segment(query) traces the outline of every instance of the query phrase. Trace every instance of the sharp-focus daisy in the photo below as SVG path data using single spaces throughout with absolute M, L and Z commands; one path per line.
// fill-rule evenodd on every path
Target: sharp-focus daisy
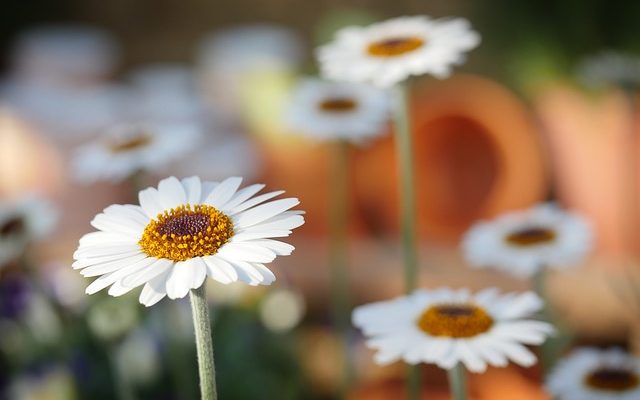
M 339 83 L 310 78 L 302 80 L 293 93 L 288 110 L 287 119 L 290 127 L 293 131 L 305 134 L 312 138 L 322 140 L 332 140 L 341 139 L 353 142 L 362 142 L 380 135 L 384 132 L 384 126 L 389 117 L 389 100 L 386 92 L 368 85 L 358 84 Z
M 93 141 L 77 149 L 73 162 L 73 171 L 78 181 L 86 183 L 102 180 L 118 182 L 142 170 L 152 172 L 162 168 L 168 163 L 176 160 L 195 148 L 201 137 L 199 126 L 187 123 L 164 123 L 160 124 L 125 124 L 115 126 Z
M 602 350 L 594 348 L 582 348 L 575 351 L 566 358 L 560 361 L 549 376 L 546 383 L 547 390 L 558 400 L 640 400 L 640 359 L 629 354 L 619 349 Z
M 590 86 L 600 86 L 613 84 L 628 88 L 636 88 L 640 87 L 640 57 L 635 55 L 620 53 L 612 51 L 606 51 L 588 58 L 583 61 L 578 67 L 578 74 L 581 80 L 586 84 Z
M 364 27 L 352 27 L 344 28 L 337 32 L 335 41 L 319 48 L 317 54 L 323 75 L 327 78 L 336 80 L 369 83 L 383 87 L 389 87 L 414 75 L 430 74 L 438 78 L 444 78 L 448 76 L 453 65 L 461 64 L 465 58 L 465 52 L 477 46 L 481 37 L 471 29 L 468 21 L 460 18 L 432 19 L 426 16 L 396 18 Z
M 466 258 L 473 267 L 490 267 L 499 269 L 522 278 L 531 277 L 542 268 L 563 268 L 573 266 L 582 261 L 592 247 L 592 231 L 588 222 L 580 215 L 562 210 L 553 204 L 541 204 L 527 210 L 504 214 L 491 221 L 481 221 L 470 228 L 463 238 L 462 247 Z
M 172 176 L 161 181 L 157 189 L 147 188 L 139 193 L 140 205 L 111 205 L 94 218 L 92 224 L 98 231 L 83 236 L 74 257 L 73 267 L 86 277 L 100 276 L 85 290 L 89 295 L 110 286 L 109 295 L 118 296 L 144 284 L 139 301 L 149 307 L 168 295 L 172 299 L 184 297 L 191 289 L 199 288 L 207 276 L 222 283 L 242 281 L 252 285 L 270 285 L 276 278 L 264 264 L 273 261 L 277 255 L 288 255 L 294 250 L 293 246 L 270 238 L 288 236 L 292 229 L 304 224 L 302 212 L 289 210 L 300 203 L 297 198 L 290 198 L 268 201 L 284 192 L 277 191 L 255 196 L 265 185 L 255 184 L 239 189 L 242 178 L 228 178 L 220 183 L 202 181 L 197 176 L 179 180 Z
M 353 323 L 362 330 L 369 339 L 366 345 L 377 350 L 375 361 L 380 364 L 387 364 L 401 359 L 410 364 L 423 362 L 436 364 L 443 369 L 451 369 L 458 363 L 463 363 L 471 372 L 483 372 L 488 365 L 505 367 L 509 360 L 523 366 L 530 366 L 536 363 L 536 358 L 524 345 L 540 345 L 553 331 L 553 327 L 545 322 L 522 319 L 542 309 L 543 301 L 533 292 L 501 295 L 493 288 L 483 290 L 472 296 L 467 289 L 455 290 L 443 288 L 435 290 L 418 290 L 409 295 L 392 300 L 357 307 L 353 313 Z
M 29 197 L 15 201 L 0 202 L 0 267 L 20 256 L 23 252 L 28 244 L 47 235 L 54 227 L 57 215 L 51 204 L 44 200 L 34 197 Z

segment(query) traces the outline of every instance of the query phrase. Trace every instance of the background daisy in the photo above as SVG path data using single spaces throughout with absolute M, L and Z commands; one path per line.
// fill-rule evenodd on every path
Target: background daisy
M 539 270 L 546 267 L 557 268 L 571 267 L 582 261 L 591 249 L 593 240 L 591 227 L 583 217 L 577 214 L 565 211 L 552 204 L 540 204 L 528 210 L 506 213 L 490 221 L 482 221 L 472 226 L 463 237 L 462 249 L 469 264 L 474 267 L 492 267 L 522 278 L 531 277 Z
M 57 213 L 51 204 L 43 199 L 35 197 L 29 197 L 17 200 L 0 202 L 0 268 L 8 262 L 14 260 L 22 254 L 29 243 L 35 240 L 44 238 L 54 228 L 57 217 Z
M 480 43 L 480 36 L 470 28 L 469 22 L 462 18 L 432 19 L 426 16 L 396 18 L 364 27 L 352 27 L 344 28 L 337 32 L 334 41 L 317 49 L 317 55 L 323 75 L 329 79 L 356 82 L 366 82 L 382 87 L 389 87 L 414 75 L 430 74 L 438 78 L 446 78 L 450 73 L 451 67 L 464 61 L 464 52 L 472 49 Z
M 444 369 L 450 369 L 461 363 L 471 372 L 484 372 L 488 365 L 504 367 L 510 360 L 522 366 L 532 366 L 537 359 L 524 345 L 540 345 L 554 330 L 550 324 L 539 321 L 524 319 L 540 310 L 543 305 L 542 300 L 533 292 L 501 294 L 495 288 L 485 289 L 473 295 L 466 289 L 454 290 L 443 288 L 435 290 L 416 290 L 412 294 L 391 300 L 360 306 L 353 311 L 353 322 L 368 337 L 367 346 L 377 350 L 375 361 L 380 364 L 388 364 L 401 359 L 410 364 L 433 363 Z
M 141 303 L 149 307 L 168 295 L 171 299 L 182 298 L 192 289 L 200 288 L 207 276 L 222 283 L 242 281 L 251 285 L 270 285 L 276 277 L 264 264 L 272 262 L 278 255 L 290 255 L 294 246 L 270 238 L 288 236 L 292 229 L 305 223 L 300 211 L 289 211 L 300 202 L 295 197 L 268 201 L 284 192 L 277 191 L 255 196 L 264 186 L 258 184 L 239 189 L 242 178 L 230 178 L 220 182 L 201 182 L 197 176 L 181 180 L 171 177 L 161 181 L 157 188 L 147 188 L 139 193 L 140 205 L 111 205 L 93 219 L 92 224 L 98 231 L 83 236 L 75 253 L 73 266 L 87 277 L 99 276 L 86 290 L 89 295 L 110 286 L 109 295 L 118 296 L 144 284 L 140 297 Z
M 201 136 L 199 126 L 187 123 L 142 124 L 124 124 L 113 127 L 91 142 L 77 149 L 76 153 L 72 161 L 72 167 L 74 175 L 79 182 L 88 183 L 103 180 L 119 182 L 140 171 L 154 172 L 165 169 L 168 164 L 183 156 L 196 147 Z
M 293 92 L 287 112 L 287 119 L 291 130 L 306 135 L 312 139 L 323 140 L 332 140 L 341 139 L 353 142 L 359 143 L 383 134 L 385 125 L 389 117 L 389 98 L 386 92 L 367 85 L 329 82 L 318 79 L 307 78 L 300 81 Z
M 633 400 L 640 399 L 640 359 L 617 348 L 602 350 L 594 348 L 581 348 L 574 351 L 566 358 L 560 361 L 547 379 L 546 386 L 549 392 L 558 400 Z

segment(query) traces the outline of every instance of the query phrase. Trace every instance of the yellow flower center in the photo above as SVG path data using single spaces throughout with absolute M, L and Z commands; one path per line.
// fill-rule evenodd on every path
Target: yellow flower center
M 7 237 L 19 234 L 23 232 L 25 228 L 25 223 L 24 219 L 18 216 L 16 216 L 9 219 L 3 223 L 0 227 L 0 237 Z
M 552 243 L 556 237 L 556 232 L 551 229 L 542 227 L 530 227 L 524 229 L 518 230 L 507 235 L 505 239 L 509 244 L 526 247 L 527 246 L 532 246 Z
M 417 322 L 418 327 L 424 332 L 432 336 L 456 338 L 466 338 L 473 337 L 488 331 L 493 325 L 493 318 L 482 308 L 472 304 L 441 304 L 432 306 L 425 310 L 419 318 Z
M 126 152 L 138 149 L 144 147 L 148 145 L 152 142 L 152 136 L 146 133 L 142 132 L 138 134 L 130 137 L 111 141 L 108 145 L 109 150 L 114 153 Z
M 592 372 L 585 377 L 585 383 L 590 387 L 594 389 L 606 391 L 623 392 L 638 387 L 640 380 L 637 374 L 632 371 L 626 369 L 614 367 L 603 367 Z
M 328 112 L 335 112 L 339 113 L 352 111 L 356 108 L 357 104 L 353 99 L 348 98 L 344 97 L 344 98 L 337 97 L 324 100 L 319 105 L 320 110 Z
M 367 47 L 367 51 L 369 55 L 377 57 L 393 57 L 400 56 L 418 49 L 424 46 L 425 42 L 423 39 L 416 37 L 397 37 L 377 41 L 369 44 Z
M 214 207 L 202 204 L 193 206 L 186 204 L 166 211 L 150 221 L 145 228 L 142 237 L 138 243 L 144 252 L 152 257 L 169 259 L 175 261 L 184 261 L 188 259 L 215 254 L 234 235 L 233 224 L 229 217 Z

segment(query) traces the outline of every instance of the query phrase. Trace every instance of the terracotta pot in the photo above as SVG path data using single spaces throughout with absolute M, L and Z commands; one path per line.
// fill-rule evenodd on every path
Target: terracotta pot
M 423 237 L 440 240 L 456 241 L 471 223 L 480 218 L 496 215 L 506 210 L 524 207 L 544 199 L 547 187 L 547 174 L 545 161 L 533 119 L 521 101 L 504 87 L 492 81 L 476 76 L 465 75 L 442 81 L 431 81 L 427 84 L 416 87 L 412 97 L 412 114 L 419 230 Z M 375 144 L 369 151 L 359 153 L 355 164 L 357 201 L 364 220 L 372 230 L 397 231 L 397 180 L 394 144 L 392 135 Z

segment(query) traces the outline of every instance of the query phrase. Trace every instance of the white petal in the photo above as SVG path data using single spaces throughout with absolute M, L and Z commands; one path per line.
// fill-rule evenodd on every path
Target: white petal
M 199 287 L 203 283 L 206 276 L 206 267 L 204 263 L 198 262 L 194 262 L 195 259 L 175 263 L 167 280 L 166 287 L 168 297 L 172 299 L 181 298 L 185 297 L 188 293 L 190 289 Z
M 154 219 L 165 210 L 164 209 L 158 193 L 156 189 L 152 188 L 148 188 L 139 192 L 139 201 L 141 206 L 145 212 L 148 217 Z
M 154 278 L 145 284 L 139 298 L 139 302 L 147 307 L 149 307 L 155 304 L 161 300 L 166 296 L 166 281 L 169 275 L 170 270 L 168 270 Z
M 239 205 L 243 202 L 247 200 L 265 187 L 265 184 L 253 184 L 237 191 L 235 195 L 226 203 L 224 207 L 224 211 L 231 210 Z
M 285 191 L 281 190 L 267 193 L 261 195 L 250 199 L 236 206 L 232 210 L 229 206 L 227 209 L 229 209 L 231 215 L 233 215 L 248 209 L 284 193 Z
M 140 252 L 140 248 L 137 244 L 106 245 L 101 245 L 81 246 L 74 252 L 73 257 L 75 259 L 108 256 L 130 253 L 135 253 Z
M 222 246 L 217 253 L 221 257 L 228 260 L 237 260 L 251 262 L 257 262 L 262 263 L 267 262 L 271 262 L 275 259 L 276 255 L 274 252 L 262 246 L 256 245 L 251 242 L 231 242 Z
M 186 195 L 183 187 L 179 180 L 173 176 L 160 181 L 158 187 L 159 199 L 165 209 L 171 209 L 187 203 Z
M 132 290 L 133 288 L 125 286 L 122 285 L 122 280 L 118 280 L 109 288 L 108 293 L 110 295 L 114 297 L 117 297 L 125 294 Z
M 122 268 L 116 271 L 101 276 L 95 280 L 86 288 L 85 292 L 88 294 L 93 294 L 100 290 L 101 290 L 114 283 L 120 279 L 150 266 L 153 262 L 153 258 L 146 258 L 135 263 L 127 267 Z
M 107 215 L 102 213 L 95 216 L 91 222 L 91 225 L 97 229 L 102 231 L 129 236 L 133 238 L 139 237 L 145 225 L 139 223 L 134 220 L 128 219 L 121 217 L 116 217 L 112 215 Z
M 149 266 L 149 267 L 136 272 L 128 276 L 123 279 L 123 284 L 130 287 L 136 287 L 141 285 L 149 281 L 172 267 L 174 263 L 174 261 L 167 259 L 158 259 L 150 257 L 152 261 Z
M 181 181 L 185 191 L 186 195 L 186 202 L 192 205 L 199 204 L 201 199 L 202 187 L 201 182 L 199 177 L 195 176 L 186 178 Z
M 118 244 L 128 244 L 137 243 L 137 239 L 133 238 L 129 235 L 125 235 L 114 233 L 98 231 L 88 233 L 81 237 L 79 243 L 81 246 L 86 245 L 93 245 L 97 244 L 101 245 Z
M 202 257 L 204 261 L 207 267 L 207 273 L 209 277 L 224 284 L 227 284 L 238 280 L 238 274 L 235 269 L 229 263 L 222 259 L 215 256 Z
M 276 200 L 269 203 L 257 206 L 238 215 L 235 219 L 234 223 L 243 228 L 260 223 L 293 207 L 299 204 L 299 200 L 296 198 L 288 198 L 286 199 Z
M 112 272 L 125 267 L 133 264 L 147 257 L 147 255 L 143 253 L 139 253 L 139 254 L 132 256 L 115 260 L 100 264 L 90 266 L 82 270 L 81 273 L 84 277 L 91 277 L 101 275 Z
M 242 182 L 242 178 L 238 177 L 232 177 L 228 178 L 215 187 L 211 192 L 205 201 L 205 203 L 209 204 L 219 209 L 223 208 L 226 202 L 230 200 L 236 192 Z

